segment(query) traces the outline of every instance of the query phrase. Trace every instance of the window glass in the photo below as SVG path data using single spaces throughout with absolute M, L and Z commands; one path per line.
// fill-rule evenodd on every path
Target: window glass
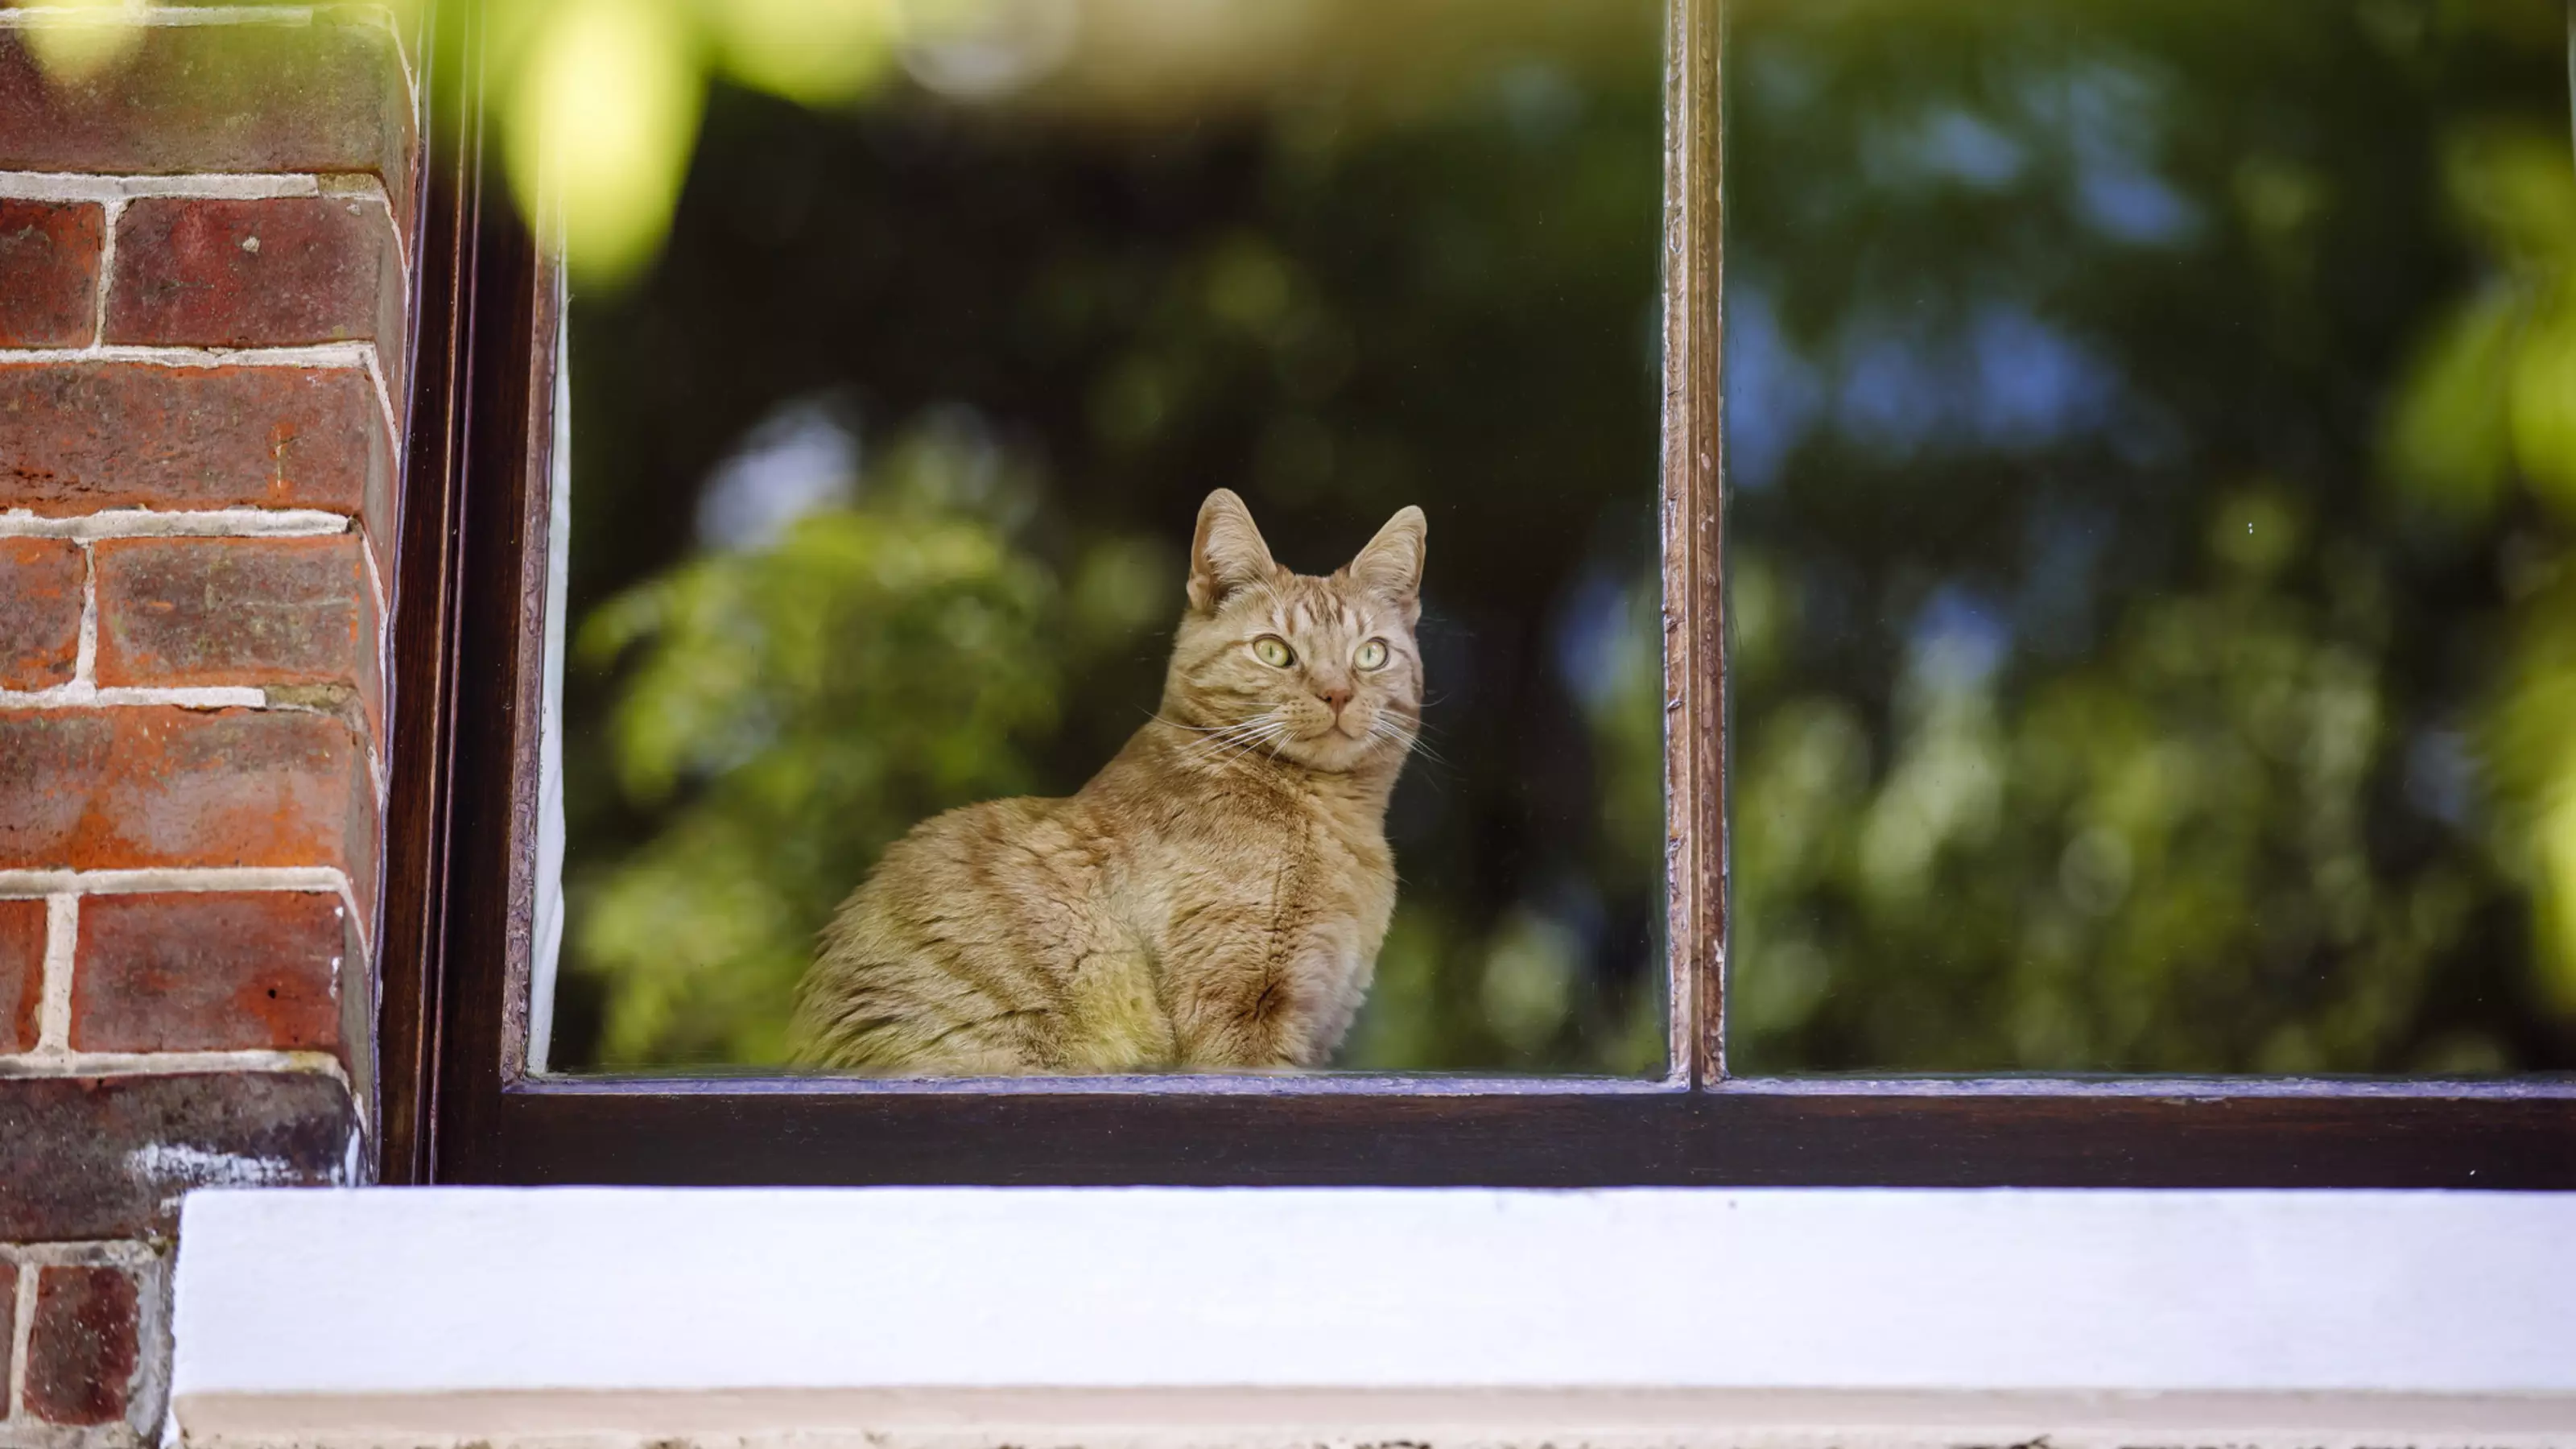
M 706 107 L 669 236 L 621 281 L 575 275 L 569 304 L 569 553 L 561 695 L 564 917 L 559 955 L 540 954 L 536 1065 L 556 1071 L 816 1065 L 862 1071 L 1089 1071 L 1244 1066 L 1659 1073 L 1667 1014 L 1660 930 L 1661 664 L 1656 488 L 1660 389 L 1661 12 L 1643 0 L 1016 0 L 898 7 L 905 26 L 883 72 L 844 102 L 801 104 L 720 80 Z M 1079 791 L 1169 704 L 1166 682 L 1196 557 L 1223 604 L 1262 584 L 1256 548 L 1299 574 L 1353 578 L 1323 593 L 1282 594 L 1296 618 L 1225 625 L 1223 676 L 1176 722 L 1197 762 L 1243 760 L 1248 771 L 1322 756 L 1303 719 L 1251 722 L 1302 692 L 1380 735 L 1421 728 L 1382 816 L 1394 859 L 1383 947 L 1372 952 L 1368 883 L 1323 847 L 1271 853 L 1245 794 L 1268 786 L 1130 780 L 1116 818 L 1068 825 L 1033 806 L 942 818 L 960 806 Z M 821 949 L 858 964 L 827 989 L 831 1052 L 796 1015 L 820 934 L 891 846 L 934 816 L 900 892 L 857 908 Z M 1268 946 L 1331 956 L 1346 1000 L 1315 995 L 1293 971 L 1276 993 L 1204 978 L 1219 967 L 1258 983 Z M 1227 1036 L 1232 1013 L 1254 1022 L 1358 1007 L 1293 1053 Z M 1213 489 L 1238 494 L 1252 530 L 1229 511 L 1195 555 L 1194 531 Z M 1162 830 L 1160 854 L 1125 855 L 1120 830 Z M 1422 510 L 1418 590 L 1399 509 Z M 1231 911 L 1235 944 L 1192 944 Z
M 1992 1 L 1971 5 L 1747 1 L 1730 7 L 1725 294 L 1733 811 L 1729 1065 L 1739 1071 L 1968 1070 L 2475 1073 L 2576 1067 L 2576 183 L 2569 164 L 2567 13 L 2555 0 Z

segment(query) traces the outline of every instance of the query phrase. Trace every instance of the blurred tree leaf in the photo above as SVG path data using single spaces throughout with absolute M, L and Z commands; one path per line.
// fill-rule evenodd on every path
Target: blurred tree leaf
M 2514 451 L 2536 494 L 2571 520 L 2576 520 L 2576 275 L 2562 275 L 2556 283 L 2556 302 L 2532 318 L 2523 333 L 2513 363 L 2509 391 Z
M 2516 339 L 2526 306 L 2516 288 L 2495 284 L 2474 296 L 2431 337 L 2397 392 L 2387 446 L 2389 475 L 2438 513 L 2472 525 L 2485 520 L 2503 497 L 2512 455 L 2507 386 L 2515 371 Z
M 855 507 L 814 512 L 790 524 L 772 547 L 700 557 L 603 604 L 582 627 L 577 647 L 591 669 L 627 659 L 608 735 L 620 785 L 639 807 L 668 807 L 663 825 L 629 855 L 582 878 L 574 958 L 579 969 L 610 980 L 601 1058 L 610 1064 L 779 1061 L 789 991 L 810 954 L 812 936 L 885 845 L 923 818 L 957 805 L 1029 789 L 1028 752 L 1054 728 L 1066 664 L 1054 577 L 984 513 L 871 488 Z
M 2576 1018 L 2576 577 L 2563 577 L 2535 595 L 2519 630 L 2501 688 L 2486 715 L 2482 738 L 2484 765 L 2498 801 L 2499 852 L 2532 891 L 2537 965 L 2559 1010 Z

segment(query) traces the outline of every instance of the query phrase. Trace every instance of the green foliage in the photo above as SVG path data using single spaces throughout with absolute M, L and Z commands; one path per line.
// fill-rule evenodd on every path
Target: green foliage
M 2576 1018 L 2576 578 L 2564 574 L 2532 597 L 2504 679 L 2484 716 L 2481 739 L 2489 787 L 2499 805 L 2495 844 L 2507 867 L 2534 894 L 2536 960 L 2550 1000 L 2565 1017 Z
M 1730 10 L 1727 282 L 1731 1060 L 1739 1070 L 2473 1071 L 2576 1064 L 2576 188 L 2566 155 L 2564 19 L 2547 0 L 2058 3 L 1895 11 L 1750 0 Z M 769 1060 L 810 932 L 895 831 L 963 798 L 1076 785 L 1133 728 L 1158 676 L 1182 520 L 1213 482 L 1246 492 L 1285 559 L 1324 567 L 1399 502 L 1431 510 L 1431 733 L 1389 817 L 1404 889 L 1347 1067 L 1632 1071 L 1660 1063 L 1661 621 L 1651 568 L 1658 107 L 1648 7 L 1336 7 L 1332 46 L 1270 50 L 1221 88 L 1152 84 L 1015 111 L 892 98 L 826 117 L 718 87 L 665 259 L 619 297 L 576 296 L 577 601 L 605 600 L 584 644 L 623 663 L 572 682 L 574 829 L 574 961 L 607 1015 L 599 1050 L 566 1065 Z M 897 422 L 962 405 L 1047 467 L 1010 501 L 952 488 L 927 507 L 881 480 L 758 553 L 688 556 L 685 518 L 709 466 L 781 399 L 840 381 Z M 1504 11 L 1590 37 L 1550 51 L 1517 29 L 1431 88 L 1399 21 Z M 940 672 L 939 624 L 966 612 L 975 668 Z M 926 560 L 901 590 L 874 581 L 895 552 Z
M 2365 578 L 2346 579 L 2340 609 L 2282 586 L 2297 554 L 2242 559 L 2201 590 L 2139 602 L 2099 657 L 2015 689 L 1928 644 L 1910 659 L 1896 698 L 1891 758 L 1872 760 L 1867 732 L 1847 703 L 1810 694 L 1765 712 L 1739 776 L 1738 951 L 1749 962 L 1733 1002 L 1739 1042 L 1768 1058 L 1867 1042 L 1920 1068 L 2313 1072 L 2419 1068 L 2499 1059 L 2496 1042 L 2455 1037 L 2433 1058 L 2391 1057 L 2422 1009 L 2427 973 L 2460 943 L 2467 906 L 2490 883 L 2474 864 L 2439 856 L 2399 872 L 2372 861 L 2369 798 L 2389 745 L 2380 657 L 2387 621 Z M 2255 499 L 2226 499 L 2212 552 L 2243 536 L 2247 515 L 2273 514 Z
M 1740 1070 L 2451 1072 L 2562 1067 L 2576 1061 L 2576 478 L 2576 177 L 2568 152 L 2564 31 L 2544 7 L 2284 4 L 2256 13 L 2186 0 L 2097 7 L 2071 26 L 2050 6 L 2003 1 L 1891 34 L 1836 10 L 1748 7 L 1734 31 L 1729 287 L 1755 295 L 1832 391 L 1807 436 L 1734 500 L 1729 561 L 1735 722 L 1730 1047 Z M 1981 420 L 2022 345 L 2037 375 L 2092 383 L 2040 428 Z M 1885 361 L 2005 316 L 2029 321 L 1966 359 L 1963 403 Z M 1739 390 L 1729 420 L 1759 430 Z
M 939 810 L 1030 789 L 1029 751 L 1056 723 L 1070 639 L 1054 574 L 1017 545 L 989 507 L 977 508 L 946 487 L 961 465 L 934 445 L 917 445 L 852 507 L 809 513 L 765 549 L 701 556 L 602 605 L 582 626 L 578 655 L 593 670 L 627 662 L 607 736 L 619 784 L 632 804 L 661 811 L 659 827 L 628 855 L 578 878 L 577 968 L 611 983 L 600 1055 L 609 1064 L 781 1061 L 788 1000 L 817 930 L 886 844 Z
M 2509 386 L 2526 304 L 2515 288 L 2498 285 L 2470 299 L 2428 341 L 2397 394 L 2387 441 L 2391 477 L 2441 514 L 2472 524 L 2484 523 L 2503 500 L 2512 475 Z
M 2565 130 L 2488 121 L 2460 126 L 2443 153 L 2444 178 L 2456 209 L 2498 265 L 2494 275 L 2438 322 L 2399 390 L 2388 441 L 2392 475 L 2443 514 L 2482 522 L 2505 499 L 2507 484 L 2517 476 L 2563 515 L 2576 519 L 2576 171 L 2572 173 Z
M 1312 572 L 1341 563 L 1400 504 L 1430 512 L 1428 748 L 1407 769 L 1388 822 L 1403 887 L 1380 982 L 1342 1064 L 1411 1069 L 1634 1071 L 1661 1066 L 1659 619 L 1653 582 L 1629 597 L 1655 546 L 1658 9 L 1632 0 L 1361 5 L 1218 7 L 1186 36 L 1083 28 L 1074 60 L 1016 100 L 957 101 L 901 80 L 851 110 L 823 114 L 722 85 L 711 91 L 699 155 L 662 258 L 619 293 L 576 286 L 572 307 L 573 616 L 704 561 L 691 520 L 729 458 L 787 401 L 832 393 L 867 439 L 958 414 L 1030 466 L 1004 538 L 1056 582 L 1035 626 L 1055 666 L 1052 723 L 1012 737 L 1025 774 L 984 794 L 1074 790 L 1128 738 L 1158 697 L 1191 517 L 1212 485 L 1244 493 L 1281 560 Z M 625 719 L 649 705 L 642 649 L 619 672 L 566 679 L 568 862 L 579 881 L 613 880 L 652 859 L 698 873 L 766 877 L 716 859 L 804 826 L 768 815 L 723 841 L 666 846 L 707 784 L 625 777 Z M 575 956 L 552 1044 L 558 1068 L 770 1059 L 773 1027 L 699 1037 L 620 1030 L 656 992 L 650 949 L 586 956 L 587 895 L 569 903 Z M 874 855 L 854 848 L 770 925 L 738 912 L 772 953 L 755 969 L 702 950 L 703 993 L 781 1018 L 803 934 Z M 1222 76 L 1184 74 L 1199 46 L 1274 14 L 1307 38 L 1238 52 Z M 720 763 L 743 754 L 688 704 L 668 726 Z M 947 697 L 931 696 L 888 756 L 936 741 Z M 1571 667 L 1567 635 L 1616 637 L 1613 667 Z M 767 666 L 734 659 L 705 691 L 718 702 Z M 889 818 L 951 801 L 868 801 Z M 875 451 L 858 511 L 878 508 Z

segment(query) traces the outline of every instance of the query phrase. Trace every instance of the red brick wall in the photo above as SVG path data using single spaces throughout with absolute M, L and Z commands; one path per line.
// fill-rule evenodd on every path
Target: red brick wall
M 0 10 L 0 1222 L 0 1442 L 127 1443 L 157 1434 L 167 1357 L 167 1273 L 178 1197 L 201 1183 L 341 1183 L 366 1176 L 373 995 L 370 986 L 386 739 L 386 660 L 417 101 L 404 47 L 381 11 L 193 8 L 154 12 L 122 60 L 76 79 L 42 74 L 24 40 L 27 17 Z

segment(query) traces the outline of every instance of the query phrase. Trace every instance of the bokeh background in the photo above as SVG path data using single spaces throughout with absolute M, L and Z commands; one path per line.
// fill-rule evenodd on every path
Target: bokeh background
M 948 804 L 1079 784 L 1152 703 L 1192 508 L 1217 483 L 1244 490 L 1285 559 L 1328 568 L 1402 502 L 1430 510 L 1430 735 L 1394 806 L 1404 903 L 1344 1066 L 1643 1073 L 1662 1059 L 1654 469 L 1661 16 L 1649 0 L 445 0 L 487 37 L 496 155 L 571 270 L 572 503 L 564 746 L 570 907 L 551 1057 L 557 1068 L 760 1067 L 781 1055 L 787 995 L 815 928 L 890 838 Z M 2484 1073 L 2576 1070 L 2576 203 L 2564 0 L 1727 0 L 1725 212 L 1731 868 L 1727 1035 L 1731 1070 Z M 60 0 L 30 41 L 63 74 L 119 63 L 139 14 L 118 0 Z
M 1643 1073 L 1662 1069 L 1657 481 L 1660 15 L 1639 0 L 1208 4 L 1112 0 L 1011 5 L 903 50 L 877 81 L 829 105 L 715 81 L 667 235 L 625 274 L 575 273 L 570 314 L 570 647 L 565 683 L 566 929 L 549 1058 L 554 1069 L 773 1065 L 815 932 L 891 839 L 936 810 L 1000 795 L 1070 793 L 1119 747 L 1157 701 L 1197 504 L 1216 485 L 1242 491 L 1280 558 L 1309 573 L 1337 567 L 1404 503 L 1429 513 L 1426 735 L 1390 810 L 1401 904 L 1343 1067 Z
M 2576 185 L 2569 158 L 2569 12 L 2556 0 L 1978 0 L 1741 0 L 1730 7 L 1726 266 L 1735 917 L 1728 1036 L 1733 1070 L 2042 1070 L 2467 1073 L 2576 1067 Z

